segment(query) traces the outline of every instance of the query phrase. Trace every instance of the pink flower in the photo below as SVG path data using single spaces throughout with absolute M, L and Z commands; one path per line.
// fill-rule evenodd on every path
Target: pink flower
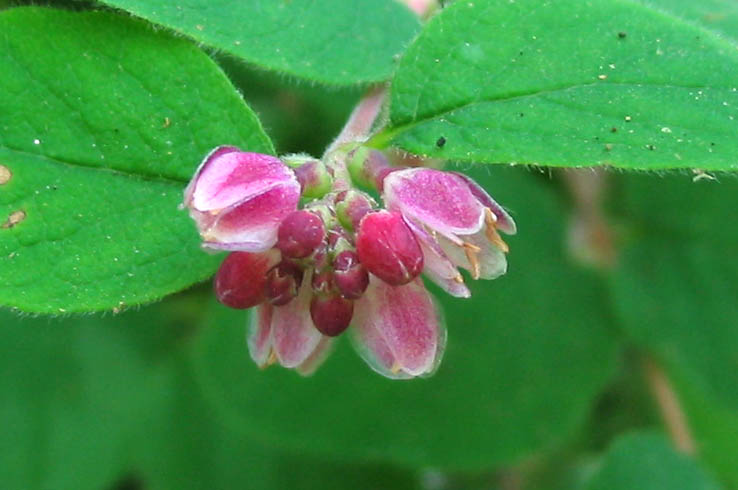
M 352 328 L 352 339 L 356 349 L 364 360 L 377 372 L 389 378 L 403 379 L 432 375 L 439 364 L 445 347 L 446 335 L 445 327 L 429 293 L 419 279 L 402 286 L 392 286 L 372 277 L 369 287 L 363 297 L 356 303 Z
M 282 219 L 296 209 L 300 196 L 300 185 L 293 172 L 277 158 L 269 155 L 243 152 L 234 147 L 222 146 L 210 153 L 201 164 L 185 191 L 184 204 L 189 210 L 204 241 L 203 245 L 208 248 L 260 252 L 270 249 L 277 242 L 277 232 Z
M 424 273 L 453 296 L 466 297 L 470 294 L 456 268 L 461 267 L 470 271 L 474 279 L 493 279 L 505 273 L 507 266 L 505 254 L 509 249 L 496 230 L 511 234 L 516 232 L 514 220 L 483 189 L 470 179 L 460 174 L 424 168 L 411 168 L 387 174 L 383 182 L 383 197 L 385 204 L 390 211 L 401 213 L 407 223 L 411 227 L 423 250 L 425 262 Z
M 418 276 L 422 272 L 454 296 L 466 297 L 470 294 L 457 267 L 467 268 L 474 278 L 491 279 L 505 273 L 507 246 L 497 231 L 516 233 L 513 220 L 481 187 L 463 175 L 424 168 L 392 167 L 382 152 L 360 148 L 351 154 L 351 172 L 381 191 L 386 209 L 376 209 L 377 203 L 366 194 L 351 188 L 346 177 L 333 179 L 337 169 L 303 155 L 286 159 L 294 171 L 273 156 L 242 152 L 232 147 L 220 147 L 207 156 L 185 191 L 185 202 L 208 248 L 234 250 L 222 263 L 214 282 L 219 301 L 232 308 L 255 308 L 247 337 L 249 353 L 260 368 L 276 363 L 304 374 L 311 374 L 329 354 L 334 338 L 348 329 L 358 354 L 378 373 L 397 380 L 431 375 L 440 364 L 447 334 L 437 307 Z M 332 191 L 322 195 L 331 181 L 342 183 Z M 314 199 L 298 210 L 302 191 L 302 199 Z
M 389 378 L 402 379 L 431 375 L 439 365 L 445 345 L 446 330 L 431 297 L 419 279 L 402 286 L 391 286 L 373 277 L 366 292 L 360 299 L 353 302 L 352 341 L 359 354 L 375 371 Z M 337 331 L 324 336 L 316 327 L 313 320 L 316 315 L 332 315 L 332 312 L 315 311 L 315 300 L 322 298 L 311 293 L 307 276 L 296 299 L 283 306 L 276 307 L 268 303 L 260 304 L 253 313 L 247 340 L 252 359 L 262 368 L 276 362 L 284 367 L 293 368 L 303 375 L 311 374 L 327 356 Z M 345 309 L 328 304 L 326 310 L 337 310 L 341 316 Z M 351 300 L 334 297 L 331 301 L 347 302 Z

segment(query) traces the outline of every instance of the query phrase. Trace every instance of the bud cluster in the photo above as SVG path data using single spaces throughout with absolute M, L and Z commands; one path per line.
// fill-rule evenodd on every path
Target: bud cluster
M 351 327 L 352 339 L 360 353 L 375 371 L 392 378 L 409 378 L 432 373 L 440 361 L 445 341 L 445 330 L 431 298 L 419 278 L 421 272 L 456 297 L 470 296 L 458 268 L 467 269 L 473 278 L 494 278 L 505 272 L 507 246 L 497 231 L 515 233 L 513 220 L 482 188 L 463 175 L 422 167 L 392 166 L 383 152 L 356 145 L 350 150 L 322 161 L 303 155 L 289 155 L 282 158 L 244 152 L 232 147 L 220 147 L 207 156 L 185 191 L 184 204 L 197 224 L 205 247 L 231 251 L 215 276 L 215 292 L 221 303 L 233 308 L 258 308 L 253 316 L 248 349 L 260 367 L 276 362 L 305 374 L 315 369 L 330 349 L 331 340 Z M 346 183 L 339 165 L 352 182 L 380 192 L 384 209 L 368 194 Z

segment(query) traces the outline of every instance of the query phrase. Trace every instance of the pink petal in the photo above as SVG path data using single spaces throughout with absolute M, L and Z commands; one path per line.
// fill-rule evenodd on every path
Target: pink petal
M 496 224 L 496 228 L 506 233 L 511 235 L 516 233 L 516 224 L 512 218 L 482 187 L 469 177 L 461 173 L 453 172 L 453 174 L 464 180 L 472 193 L 479 201 L 483 206 L 490 209 L 497 219 Z
M 373 369 L 387 377 L 399 379 L 432 374 L 440 361 L 445 343 L 445 329 L 431 297 L 419 279 L 402 286 L 391 286 L 373 277 L 365 294 L 355 305 L 354 321 L 352 330 L 355 344 L 359 353 Z
M 251 313 L 249 330 L 247 336 L 247 340 L 249 352 L 252 358 L 257 365 L 262 368 L 267 367 L 272 350 L 271 324 L 273 308 L 270 304 L 265 303 L 256 307 Z
M 471 296 L 469 289 L 465 285 L 457 268 L 444 252 L 436 239 L 430 234 L 424 230 L 422 226 L 413 224 L 410 220 L 406 220 L 409 227 L 413 230 L 420 245 L 424 256 L 424 264 L 423 273 L 432 281 L 451 295 L 455 297 L 467 298 Z
M 205 241 L 204 246 L 217 249 L 234 250 L 240 250 L 250 252 L 262 252 L 274 246 L 277 241 L 277 235 L 280 224 L 284 217 L 296 209 L 299 201 L 299 185 L 295 182 L 278 186 L 245 201 L 222 213 L 216 221 L 207 229 L 201 229 L 201 233 Z
M 314 326 L 310 314 L 310 303 L 312 295 L 311 286 L 311 272 L 305 272 L 298 296 L 284 306 L 275 307 L 272 316 L 272 331 L 273 347 L 281 365 L 288 368 L 294 368 L 305 362 L 315 350 L 323 336 Z
M 239 152 L 238 148 L 231 146 L 220 146 L 211 151 L 200 164 L 196 170 L 193 177 L 188 184 L 184 192 L 184 206 L 192 208 L 192 203 L 194 191 L 196 186 L 199 182 L 199 178 L 204 166 L 215 159 L 232 152 Z
M 314 372 L 325 360 L 331 352 L 333 345 L 333 339 L 329 337 L 324 336 L 310 355 L 303 363 L 296 367 L 296 371 L 303 376 L 308 376 L 314 373 Z
M 299 188 L 299 184 L 291 170 L 276 157 L 257 153 L 241 152 L 232 147 L 220 147 L 212 152 L 201 165 L 193 179 L 194 187 L 189 193 L 191 197 L 191 207 L 200 211 L 216 211 L 229 207 L 266 191 L 276 186 L 294 182 Z
M 465 235 L 474 234 L 484 226 L 484 208 L 474 196 L 465 181 L 454 174 L 426 168 L 412 168 L 388 174 L 384 182 L 384 200 L 388 209 L 396 211 L 413 220 L 422 223 L 431 229 L 450 237 L 458 234 Z

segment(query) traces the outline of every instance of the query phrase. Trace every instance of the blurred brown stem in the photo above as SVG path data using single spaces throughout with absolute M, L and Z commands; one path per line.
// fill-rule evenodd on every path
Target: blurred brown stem
M 685 454 L 692 455 L 696 454 L 696 445 L 684 412 L 676 393 L 662 366 L 650 357 L 644 357 L 643 362 L 644 375 L 651 393 L 657 404 L 661 416 L 675 447 Z

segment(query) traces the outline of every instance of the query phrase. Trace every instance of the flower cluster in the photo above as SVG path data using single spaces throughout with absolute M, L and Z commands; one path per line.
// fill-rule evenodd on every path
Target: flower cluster
M 275 362 L 309 375 L 326 357 L 334 338 L 348 329 L 358 352 L 374 370 L 390 378 L 408 378 L 431 374 L 439 364 L 445 344 L 445 328 L 435 304 L 418 276 L 422 273 L 453 296 L 468 297 L 470 293 L 458 268 L 468 270 L 473 279 L 492 279 L 505 273 L 507 246 L 498 232 L 515 233 L 514 221 L 480 186 L 462 174 L 420 167 L 392 166 L 382 152 L 358 145 L 329 164 L 300 154 L 281 158 L 242 151 L 232 147 L 218 147 L 206 157 L 185 191 L 184 204 L 195 221 L 206 248 L 230 251 L 215 277 L 215 291 L 220 302 L 232 308 L 255 308 L 248 335 L 249 354 L 262 368 Z M 353 187 L 354 183 L 372 187 L 382 194 L 383 210 L 369 195 Z

